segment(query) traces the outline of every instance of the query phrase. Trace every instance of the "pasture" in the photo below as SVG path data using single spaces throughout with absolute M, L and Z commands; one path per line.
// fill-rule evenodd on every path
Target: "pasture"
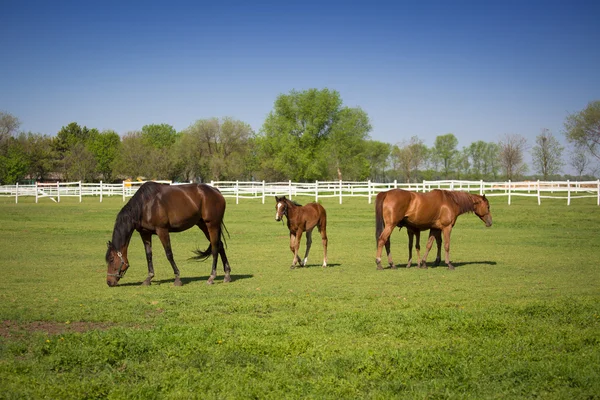
M 315 232 L 308 268 L 289 269 L 292 260 L 287 226 L 275 221 L 275 199 L 263 204 L 258 200 L 228 201 L 225 221 L 229 234 L 227 252 L 232 270 L 232 283 L 223 283 L 223 268 L 219 261 L 216 283 L 209 287 L 210 262 L 191 261 L 192 250 L 206 248 L 208 242 L 197 228 L 171 235 L 174 257 L 181 271 L 182 287 L 173 287 L 173 274 L 157 238 L 153 237 L 155 276 L 152 286 L 140 287 L 147 274 L 143 244 L 135 232 L 129 248 L 130 269 L 117 287 L 107 287 L 104 257 L 117 212 L 124 206 L 120 198 L 64 200 L 57 204 L 45 198 L 37 205 L 31 198 L 12 199 L 0 198 L 0 324 L 0 398 L 224 399 L 339 398 L 553 398 L 588 399 L 600 397 L 600 209 L 593 199 L 581 199 L 568 206 L 562 201 L 544 201 L 540 207 L 534 199 L 516 198 L 509 207 L 504 197 L 489 198 L 494 222 L 489 229 L 473 214 L 461 215 L 452 233 L 451 259 L 456 268 L 405 269 L 407 238 L 405 230 L 391 234 L 392 250 L 398 270 L 375 270 L 374 206 L 365 199 L 322 199 L 328 215 L 328 268 L 322 268 L 322 246 Z M 304 204 L 312 199 L 297 197 Z M 304 254 L 305 237 L 299 251 Z M 433 249 L 428 264 L 436 257 Z

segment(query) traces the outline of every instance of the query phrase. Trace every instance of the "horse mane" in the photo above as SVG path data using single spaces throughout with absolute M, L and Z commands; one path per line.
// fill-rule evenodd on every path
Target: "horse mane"
M 459 214 L 461 214 L 474 211 L 474 206 L 473 195 L 467 192 L 461 191 L 443 191 L 459 206 Z
M 108 262 L 111 250 L 118 250 L 122 248 L 130 238 L 135 227 L 141 223 L 142 215 L 144 204 L 159 193 L 163 184 L 153 182 L 147 182 L 142 185 L 123 207 L 117 215 L 113 231 L 112 240 L 109 245 L 106 255 L 106 261 Z

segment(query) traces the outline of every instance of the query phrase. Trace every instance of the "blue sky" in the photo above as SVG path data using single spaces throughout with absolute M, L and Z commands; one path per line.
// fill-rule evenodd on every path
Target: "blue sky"
M 22 130 L 52 135 L 72 121 L 99 130 L 112 129 L 122 135 L 152 123 L 167 123 L 181 131 L 199 119 L 230 116 L 248 123 L 258 132 L 278 95 L 311 88 L 338 90 L 346 106 L 359 106 L 370 115 L 373 139 L 393 143 L 418 135 L 429 147 L 437 136 L 451 132 L 459 139 L 459 149 L 475 140 L 496 141 L 506 134 L 521 134 L 527 138 L 531 147 L 543 128 L 551 130 L 561 141 L 565 117 L 586 107 L 589 101 L 600 99 L 600 1 L 376 1 L 175 1 L 53 1 L 3 0 L 2 5 L 0 80 L 0 109 L 20 118 Z

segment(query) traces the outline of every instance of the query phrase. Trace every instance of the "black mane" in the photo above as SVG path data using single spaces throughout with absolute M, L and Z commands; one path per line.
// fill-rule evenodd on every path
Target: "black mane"
M 105 259 L 108 263 L 111 249 L 118 250 L 123 247 L 131 237 L 133 231 L 141 222 L 144 204 L 161 191 L 163 184 L 152 182 L 146 182 L 141 186 L 120 211 L 116 218 L 113 231 L 112 239 L 109 244 Z

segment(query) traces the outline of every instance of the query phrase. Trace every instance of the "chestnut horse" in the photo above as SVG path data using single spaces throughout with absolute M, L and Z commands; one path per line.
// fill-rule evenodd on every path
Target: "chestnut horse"
M 280 221 L 284 215 L 287 217 L 287 225 L 290 232 L 290 248 L 294 256 L 290 269 L 294 269 L 297 263 L 302 266 L 307 266 L 308 256 L 312 242 L 312 231 L 316 225 L 321 235 L 324 253 L 323 267 L 327 267 L 327 245 L 328 241 L 326 231 L 326 210 L 318 203 L 311 203 L 304 206 L 288 199 L 284 196 L 281 197 L 275 196 L 276 202 L 276 213 L 275 220 Z M 306 232 L 306 240 L 307 244 L 305 256 L 302 263 L 298 254 L 301 237 L 303 232 Z
M 427 193 L 420 193 L 397 189 L 393 189 L 388 191 L 379 193 L 376 198 L 376 238 L 377 244 L 376 263 L 378 269 L 382 269 L 381 262 L 382 248 L 386 247 L 389 266 L 394 267 L 390 251 L 390 235 L 396 226 L 407 226 L 414 232 L 429 229 L 440 230 L 443 236 L 445 255 L 445 262 L 449 269 L 455 269 L 450 260 L 450 234 L 458 216 L 464 213 L 473 212 L 484 222 L 487 228 L 492 225 L 492 218 L 488 199 L 484 196 L 458 191 L 441 190 L 437 189 Z M 435 234 L 433 230 L 434 235 L 430 234 L 428 245 L 432 242 Z
M 226 203 L 218 189 L 202 184 L 169 185 L 152 182 L 145 182 L 117 215 L 111 241 L 109 241 L 105 259 L 108 265 L 107 276 L 107 284 L 112 287 L 122 278 L 129 267 L 127 255 L 128 246 L 134 230 L 138 231 L 144 244 L 149 274 L 142 284 L 149 286 L 154 275 L 152 259 L 152 234 L 158 236 L 165 250 L 166 256 L 171 265 L 175 275 L 174 286 L 181 286 L 180 274 L 173 257 L 169 233 L 183 231 L 198 225 L 210 243 L 206 251 L 196 250 L 194 259 L 203 260 L 212 255 L 212 271 L 207 283 L 211 285 L 216 277 L 217 258 L 220 254 L 225 273 L 224 282 L 230 282 L 230 267 L 224 250 L 223 233 L 226 229 L 223 222 Z

